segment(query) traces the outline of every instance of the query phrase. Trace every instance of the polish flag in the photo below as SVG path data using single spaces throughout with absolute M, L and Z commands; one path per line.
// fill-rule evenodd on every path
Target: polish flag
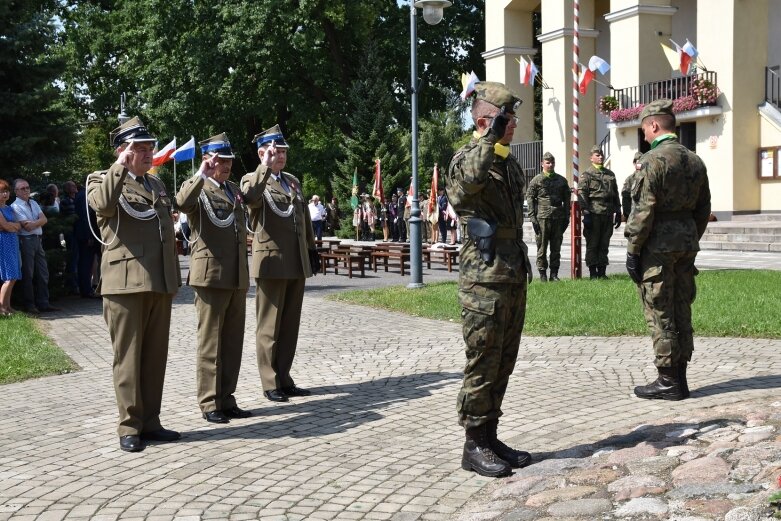
M 462 91 L 460 95 L 462 101 L 465 101 L 468 96 L 475 90 L 475 84 L 480 81 L 476 75 L 473 70 L 469 75 L 462 73 L 461 79 L 462 87 Z
M 527 61 L 524 57 L 521 57 L 519 61 L 520 61 L 520 83 L 523 85 L 529 85 L 533 86 L 536 76 L 539 70 L 531 59 Z
M 589 59 L 589 69 L 593 72 L 598 72 L 603 75 L 607 73 L 610 69 L 610 65 L 603 59 L 595 55 Z
M 159 166 L 165 163 L 171 159 L 176 149 L 176 137 L 170 142 L 162 149 L 153 155 L 152 166 Z
M 586 94 L 589 83 L 594 79 L 595 75 L 593 71 L 588 68 L 581 65 L 581 70 L 578 83 L 579 83 L 579 92 L 582 94 Z
M 698 55 L 697 49 L 687 39 L 685 44 L 682 46 L 678 45 L 674 40 L 670 40 L 675 46 L 677 51 L 680 64 L 679 70 L 682 74 L 687 75 L 692 62 Z

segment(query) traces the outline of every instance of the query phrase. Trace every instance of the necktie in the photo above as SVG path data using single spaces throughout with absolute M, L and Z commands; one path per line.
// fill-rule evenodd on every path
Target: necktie
M 230 189 L 227 184 L 223 183 L 221 185 L 220 183 L 220 188 L 224 191 L 226 195 L 231 202 L 234 202 L 234 198 L 232 193 Z

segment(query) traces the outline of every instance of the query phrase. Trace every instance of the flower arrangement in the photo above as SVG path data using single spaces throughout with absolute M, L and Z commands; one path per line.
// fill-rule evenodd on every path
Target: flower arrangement
M 717 98 L 719 94 L 718 87 L 710 81 L 704 78 L 698 77 L 693 80 L 691 84 L 691 97 L 695 99 L 698 105 L 706 105 L 715 104 Z
M 610 119 L 615 122 L 624 121 L 628 121 L 638 119 L 641 112 L 645 105 L 641 104 L 636 106 L 622 109 L 615 109 L 610 112 Z
M 601 97 L 598 104 L 598 109 L 602 114 L 606 115 L 610 115 L 611 112 L 619 108 L 619 101 L 613 96 L 607 95 Z

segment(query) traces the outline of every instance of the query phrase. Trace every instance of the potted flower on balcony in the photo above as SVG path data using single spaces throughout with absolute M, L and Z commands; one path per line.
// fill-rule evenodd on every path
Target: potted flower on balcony
M 598 105 L 598 110 L 604 115 L 609 117 L 611 112 L 619 108 L 619 103 L 617 99 L 613 96 L 609 95 L 605 95 L 600 98 Z
M 706 78 L 698 77 L 693 80 L 691 86 L 691 95 L 699 105 L 715 105 L 719 92 L 718 87 L 712 82 Z

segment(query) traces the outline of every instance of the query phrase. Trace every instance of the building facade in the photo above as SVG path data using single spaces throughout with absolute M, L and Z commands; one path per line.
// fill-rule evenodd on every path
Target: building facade
M 579 145 L 580 171 L 588 166 L 588 150 L 595 144 L 602 143 L 607 157 L 607 166 L 617 174 L 619 187 L 631 172 L 633 154 L 648 149 L 642 138 L 637 117 L 643 104 L 662 97 L 675 100 L 681 142 L 701 156 L 708 168 L 714 213 L 720 221 L 738 214 L 781 213 L 781 69 L 781 31 L 781 0 L 580 0 L 579 5 L 579 63 L 587 64 L 590 56 L 598 55 L 612 65 L 608 73 L 589 85 L 587 92 L 579 95 Z M 518 57 L 541 54 L 541 75 L 547 87 L 542 89 L 541 104 L 543 134 L 541 148 L 555 154 L 559 171 L 572 179 L 573 63 L 573 0 L 486 0 L 486 79 L 502 81 L 519 91 L 524 101 L 516 143 L 533 141 L 534 94 L 532 87 L 520 85 Z M 671 47 L 670 39 L 682 45 L 688 39 L 699 51 L 698 63 L 685 75 L 673 69 L 661 43 Z M 534 35 L 533 16 L 541 16 L 541 29 Z M 597 108 L 600 103 L 617 108 L 603 113 Z M 716 86 L 717 96 L 710 95 Z

